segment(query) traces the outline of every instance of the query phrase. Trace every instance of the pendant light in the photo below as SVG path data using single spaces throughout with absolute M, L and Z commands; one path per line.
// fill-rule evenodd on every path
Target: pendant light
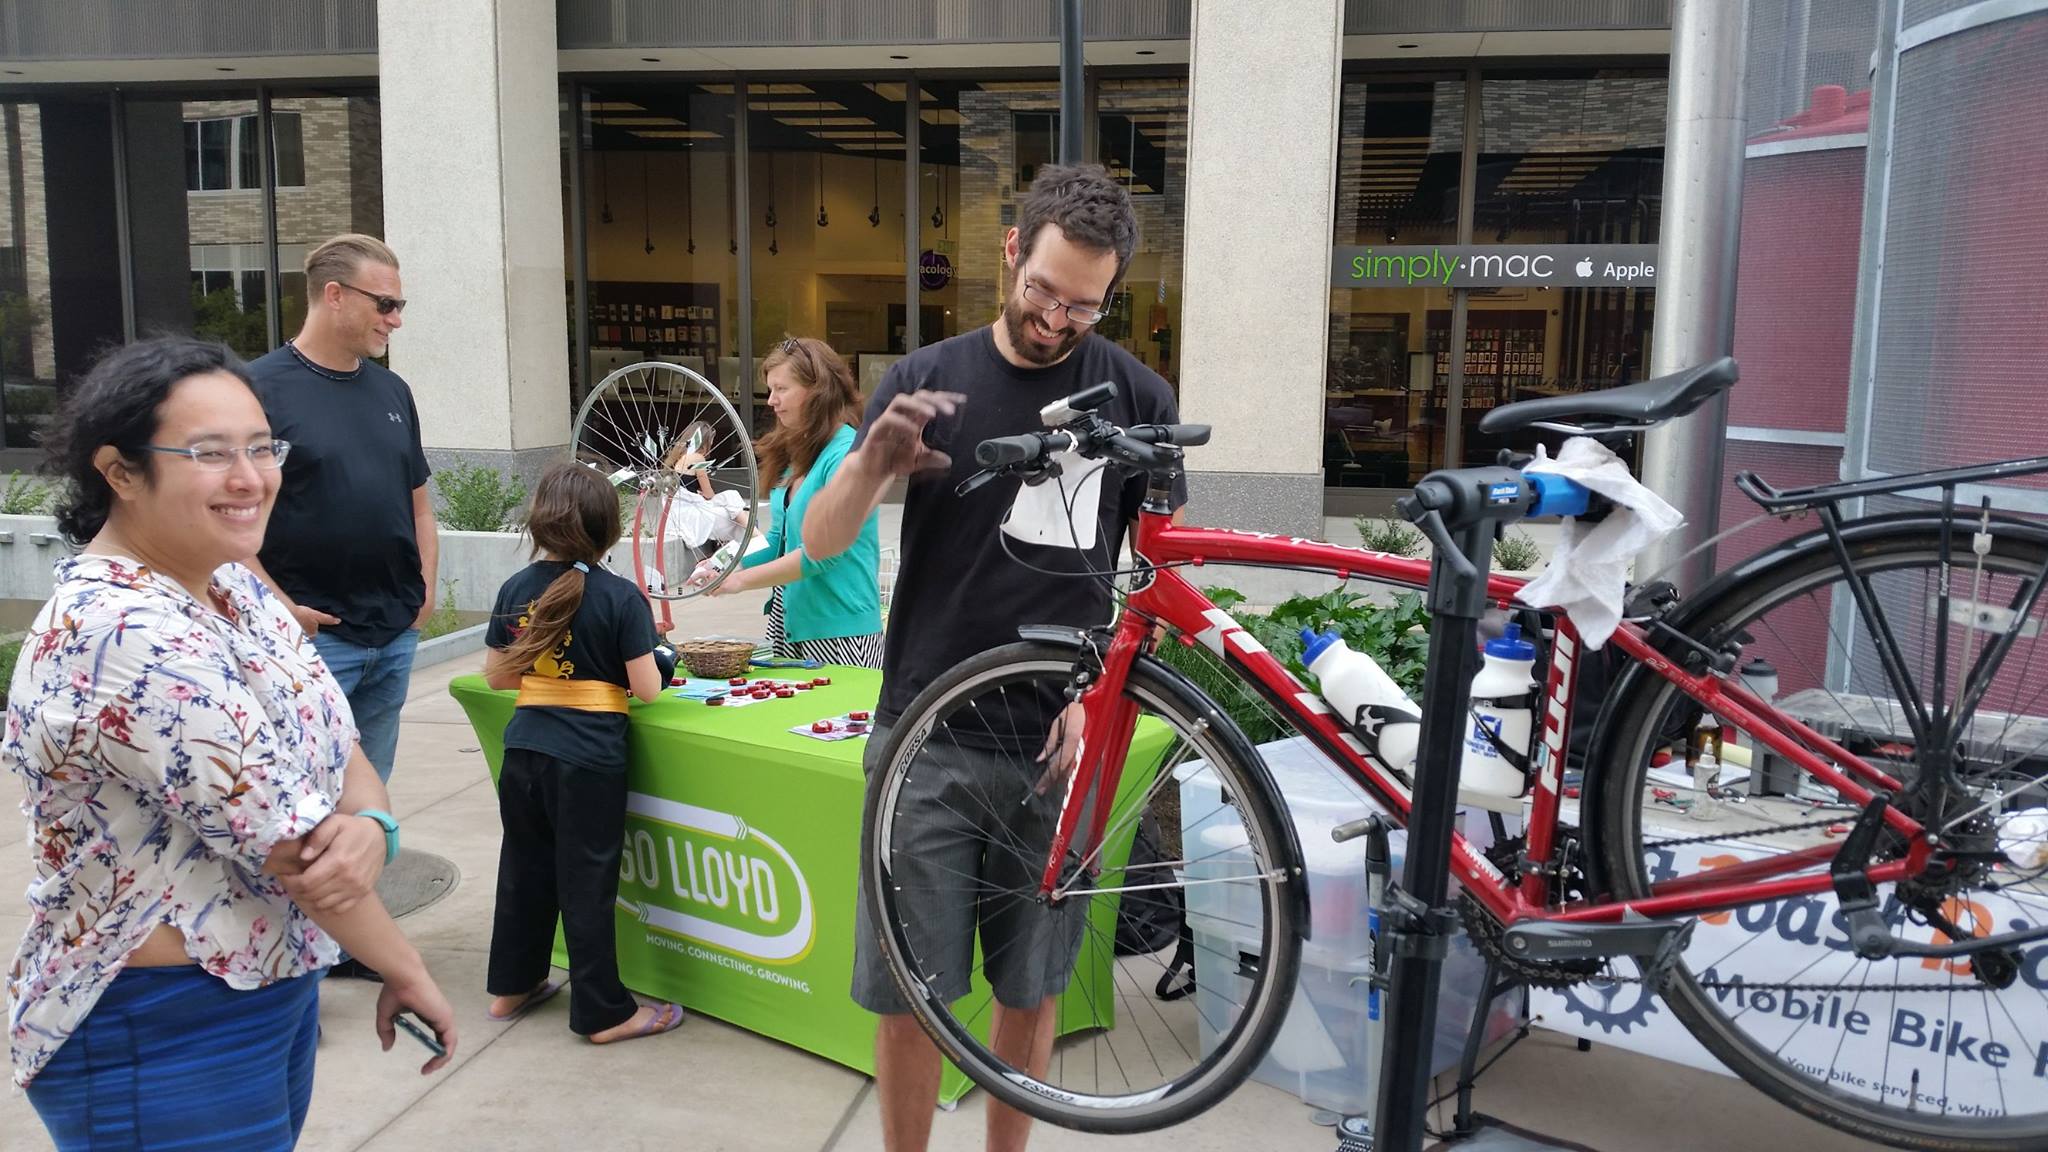
M 686 253 L 694 255 L 696 248 L 694 237 L 694 214 L 693 165 L 694 143 L 686 145 L 685 158 L 685 174 L 684 189 L 686 209 L 686 230 L 687 238 Z
M 608 182 L 609 160 L 608 152 L 599 152 L 601 196 L 602 205 L 600 216 L 600 224 L 609 225 L 615 221 L 609 202 L 608 191 Z
M 651 205 L 649 197 L 648 160 L 643 152 L 642 174 L 643 178 L 643 232 L 645 253 L 650 256 L 654 253 L 655 247 L 651 239 Z
M 814 154 L 815 164 L 814 171 L 819 203 L 816 224 L 821 229 L 830 226 L 825 205 L 825 189 L 822 170 L 823 143 Z M 814 119 L 822 120 L 821 101 L 814 109 Z
M 867 218 L 872 227 L 879 227 L 882 220 L 879 204 L 879 150 L 871 151 L 872 163 L 874 204 Z
M 771 238 L 767 251 L 772 256 L 779 255 L 779 236 L 777 230 L 778 219 L 775 207 L 775 195 L 776 173 L 775 155 L 771 150 L 768 154 L 770 174 L 770 185 L 768 201 L 764 222 L 771 232 Z

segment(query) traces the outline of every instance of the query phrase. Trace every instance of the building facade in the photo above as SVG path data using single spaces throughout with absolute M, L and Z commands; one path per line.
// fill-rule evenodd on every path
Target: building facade
M 1019 192 L 1058 149 L 1057 5 L 958 0 L 673 5 L 646 0 L 276 0 L 254 21 L 243 4 L 199 4 L 196 23 L 140 0 L 0 0 L 0 159 L 7 199 L 0 218 L 0 428 L 19 463 L 63 386 L 104 342 L 159 329 L 200 331 L 255 356 L 294 331 L 305 307 L 299 265 L 308 246 L 341 230 L 380 234 L 401 253 L 410 306 L 391 361 L 414 385 L 431 454 L 530 472 L 569 441 L 574 405 L 613 368 L 655 358 L 695 367 L 759 420 L 758 358 L 786 333 L 822 337 L 847 356 L 866 390 L 907 351 L 991 321 L 1003 297 L 1000 240 Z M 1433 466 L 1490 459 L 1505 443 L 1476 430 L 1487 410 L 1516 399 L 1640 380 L 1652 355 L 1667 108 L 1669 0 L 1289 0 L 1091 0 L 1086 7 L 1085 147 L 1129 187 L 1141 219 L 1141 247 L 1100 330 L 1176 385 L 1187 417 L 1216 424 L 1216 439 L 1189 461 L 1207 521 L 1316 532 L 1324 515 L 1375 510 Z M 1747 98 L 1751 140 L 1738 346 L 1749 378 L 1735 402 L 1730 457 L 1832 476 L 1854 423 L 1849 347 L 1858 318 L 1864 150 L 1881 16 L 1900 28 L 2013 6 L 1908 0 L 1752 0 Z M 1797 274 L 1771 272 L 1774 254 L 1809 252 Z M 2004 13 L 1983 35 L 2008 38 L 2029 21 Z

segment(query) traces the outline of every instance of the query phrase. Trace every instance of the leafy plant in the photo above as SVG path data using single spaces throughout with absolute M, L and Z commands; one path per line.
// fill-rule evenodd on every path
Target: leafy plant
M 443 578 L 435 609 L 421 628 L 420 639 L 425 641 L 460 630 L 464 625 L 461 617 L 455 606 L 456 594 L 456 581 Z
M 245 310 L 233 288 L 223 288 L 206 294 L 195 284 L 192 289 L 193 331 L 196 336 L 222 342 L 244 357 L 255 357 L 267 350 L 268 340 L 267 318 L 263 309 Z
M 1356 517 L 1355 523 L 1365 549 L 1404 557 L 1419 554 L 1424 539 L 1419 531 L 1404 522 L 1391 518 L 1378 518 Z
M 459 531 L 500 531 L 505 529 L 512 514 L 526 499 L 524 484 L 516 477 L 509 478 L 497 469 L 483 465 L 455 465 L 436 472 L 434 480 L 443 502 L 437 517 L 442 526 Z
M 22 635 L 14 635 L 0 642 L 0 705 L 4 705 L 23 641 Z
M 1426 665 L 1429 614 L 1419 594 L 1404 594 L 1391 604 L 1374 603 L 1362 594 L 1339 589 L 1320 596 L 1291 597 L 1267 613 L 1233 611 L 1235 620 L 1303 683 L 1315 688 L 1317 682 L 1302 662 L 1302 630 L 1336 630 L 1353 650 L 1372 656 L 1413 698 L 1419 695 Z M 1199 645 L 1185 645 L 1175 640 L 1161 645 L 1160 659 L 1185 675 L 1220 704 L 1255 744 L 1280 738 L 1289 731 L 1270 707 L 1247 690 L 1210 651 Z M 1213 587 L 1203 591 L 1220 608 L 1229 611 L 1242 605 L 1246 598 L 1233 588 Z
M 54 494 L 50 485 L 15 470 L 9 474 L 4 492 L 0 492 L 0 514 L 20 515 L 41 513 L 47 510 Z
M 1493 543 L 1493 556 L 1494 566 L 1503 571 L 1524 571 L 1535 567 L 1542 559 L 1541 549 L 1528 533 L 1517 530 L 1504 535 Z

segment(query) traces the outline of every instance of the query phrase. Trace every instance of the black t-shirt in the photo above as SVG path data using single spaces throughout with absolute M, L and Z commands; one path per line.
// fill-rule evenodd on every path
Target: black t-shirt
M 585 578 L 585 592 L 562 645 L 541 656 L 526 674 L 557 679 L 602 681 L 630 690 L 627 663 L 653 651 L 658 638 L 647 600 L 630 581 L 594 566 Z M 624 713 L 576 710 L 568 707 L 524 705 L 517 708 L 504 733 L 504 747 L 536 751 L 587 769 L 624 772 L 626 765 L 628 719 Z M 486 632 L 486 645 L 497 650 L 511 645 L 546 588 L 570 566 L 560 561 L 538 561 L 516 574 L 500 588 Z
M 896 721 L 922 688 L 961 662 L 989 649 L 1019 640 L 1018 627 L 1029 625 L 1099 626 L 1112 620 L 1110 591 L 1098 579 L 1037 573 L 1024 565 L 1059 572 L 1110 571 L 1144 499 L 1146 478 L 1111 468 L 1096 474 L 1100 461 L 1074 461 L 1060 480 L 1027 487 L 1015 479 L 993 481 L 963 497 L 955 495 L 958 484 L 976 472 L 974 450 L 983 439 L 1045 430 L 1038 413 L 1046 404 L 1107 380 L 1117 383 L 1117 397 L 1099 412 L 1117 426 L 1177 421 L 1177 403 L 1168 384 L 1118 345 L 1091 333 L 1057 366 L 1021 370 L 1000 356 L 991 328 L 984 327 L 919 349 L 891 367 L 869 403 L 861 437 L 898 392 L 930 389 L 962 393 L 968 398 L 957 414 L 927 427 L 925 442 L 951 456 L 949 472 L 913 477 L 908 484 L 901 530 L 901 561 L 885 636 L 884 677 L 878 712 L 882 722 Z M 1099 490 L 1092 525 L 1088 515 L 1090 488 Z M 1183 480 L 1175 485 L 1173 504 L 1185 503 Z M 1064 511 L 1070 500 L 1076 510 L 1071 522 Z
M 298 603 L 337 616 L 341 622 L 322 629 L 349 643 L 376 648 L 392 641 L 412 625 L 426 597 L 413 512 L 413 491 L 427 483 L 430 472 L 422 447 L 415 404 L 409 388 L 399 375 L 367 359 L 351 374 L 314 370 L 288 345 L 259 358 L 249 366 L 274 434 L 292 443 L 259 559 L 278 585 Z

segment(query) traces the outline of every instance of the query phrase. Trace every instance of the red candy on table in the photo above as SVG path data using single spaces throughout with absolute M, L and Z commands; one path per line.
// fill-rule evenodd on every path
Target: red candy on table
M 744 686 L 748 684 L 748 680 L 744 677 L 733 677 L 728 682 L 729 686 L 738 687 Z
M 854 711 L 849 714 L 849 719 L 855 721 L 860 721 L 864 722 L 870 719 L 870 713 L 866 711 Z
M 813 723 L 811 727 L 813 732 L 818 733 L 828 733 L 832 731 L 832 725 L 830 721 L 825 720 L 821 720 Z
M 790 698 L 796 696 L 796 691 L 793 689 L 786 688 L 777 690 L 773 694 L 778 698 Z
M 831 685 L 832 681 L 829 677 L 818 677 L 813 682 L 814 685 L 820 687 Z
M 725 700 L 725 696 L 713 696 L 708 698 L 703 702 L 708 706 L 715 706 L 724 704 Z

